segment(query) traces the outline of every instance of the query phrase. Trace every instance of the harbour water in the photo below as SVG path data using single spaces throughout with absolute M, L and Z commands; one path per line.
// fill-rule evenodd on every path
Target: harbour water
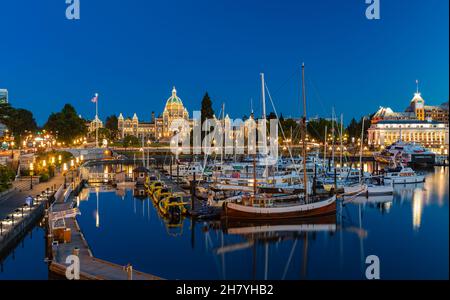
M 337 216 L 309 222 L 295 222 L 265 226 L 240 225 L 217 222 L 192 222 L 187 217 L 177 224 L 170 224 L 160 217 L 151 200 L 134 198 L 132 190 L 95 187 L 85 190 L 79 201 L 81 215 L 77 217 L 79 224 L 94 255 L 99 258 L 123 265 L 131 263 L 135 269 L 170 279 L 365 279 L 365 258 L 370 255 L 377 255 L 380 260 L 381 279 L 448 279 L 449 273 L 448 267 L 449 217 L 448 196 L 449 168 L 437 167 L 433 170 L 428 170 L 425 184 L 396 185 L 394 196 L 373 198 L 358 198 L 339 207 Z M 41 228 L 34 228 L 32 238 L 28 235 L 12 254 L 3 259 L 0 279 L 48 279 L 47 265 L 44 261 L 44 237 Z

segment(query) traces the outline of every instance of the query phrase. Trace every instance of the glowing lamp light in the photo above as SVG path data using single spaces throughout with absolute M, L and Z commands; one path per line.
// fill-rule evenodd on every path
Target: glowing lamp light
M 63 166 L 63 171 L 67 171 L 67 163 L 64 163 Z

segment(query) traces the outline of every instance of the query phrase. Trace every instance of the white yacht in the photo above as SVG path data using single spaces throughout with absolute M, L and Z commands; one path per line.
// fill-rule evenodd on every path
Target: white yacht
M 434 165 L 436 160 L 436 155 L 419 144 L 415 143 L 408 143 L 400 140 L 385 148 L 385 149 L 380 152 L 374 153 L 374 157 L 377 162 L 388 164 L 393 162 L 393 161 L 401 163 L 405 165 Z
M 390 184 L 403 184 L 416 183 L 420 183 L 425 181 L 425 177 L 426 176 L 417 174 L 412 168 L 402 166 L 395 169 L 390 169 L 384 174 L 383 178 L 385 183 Z

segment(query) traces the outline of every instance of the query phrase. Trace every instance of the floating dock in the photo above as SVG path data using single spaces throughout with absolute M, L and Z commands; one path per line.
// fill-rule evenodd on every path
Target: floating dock
M 80 229 L 75 217 L 69 217 L 64 219 L 66 231 L 70 231 L 70 241 L 66 243 L 61 243 L 55 246 L 48 244 L 52 259 L 49 266 L 49 270 L 58 275 L 65 277 L 67 268 L 66 260 L 69 255 L 77 255 L 80 260 L 80 279 L 85 280 L 163 280 L 160 277 L 134 270 L 131 265 L 123 266 L 102 260 L 94 257 Z M 63 212 L 71 209 L 73 205 L 73 201 L 65 202 L 59 201 L 52 206 L 52 212 Z M 48 242 L 52 240 L 52 235 L 48 234 Z

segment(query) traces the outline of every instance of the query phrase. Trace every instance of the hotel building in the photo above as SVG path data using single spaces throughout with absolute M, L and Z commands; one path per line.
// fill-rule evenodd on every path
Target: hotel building
M 380 107 L 371 120 L 371 126 L 368 130 L 368 144 L 376 148 L 389 145 L 401 139 L 406 142 L 414 142 L 422 145 L 437 153 L 443 154 L 448 153 L 449 140 L 448 111 L 448 102 L 438 106 L 427 106 L 418 90 L 411 101 L 410 105 L 406 108 L 405 112 L 394 112 L 389 108 Z

